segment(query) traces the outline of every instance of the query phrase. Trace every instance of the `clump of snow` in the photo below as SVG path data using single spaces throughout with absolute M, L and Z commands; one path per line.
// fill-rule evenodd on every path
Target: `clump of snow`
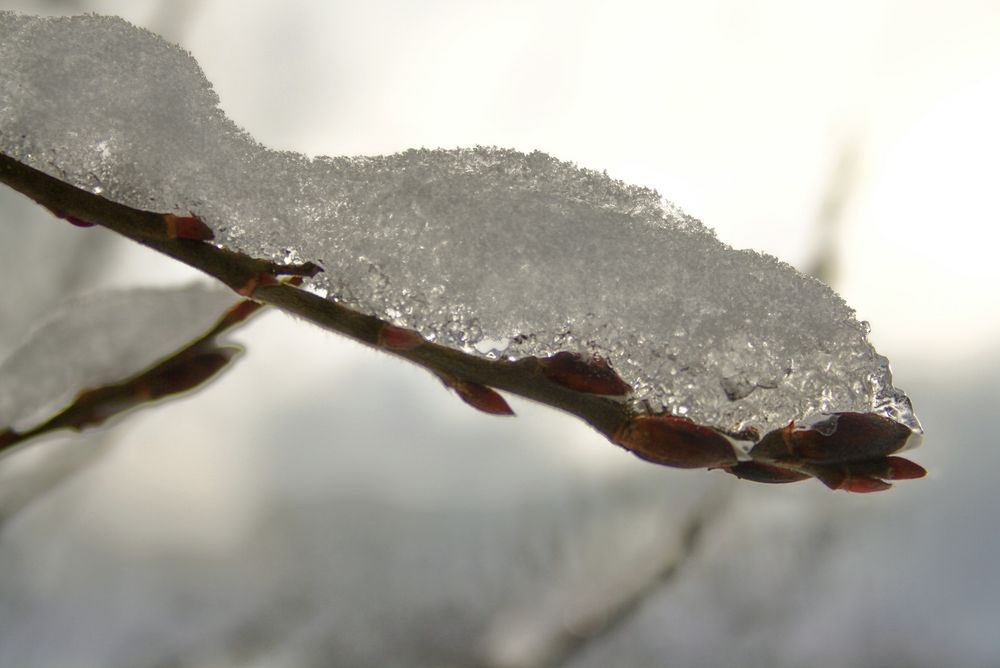
M 771 257 L 727 247 L 711 231 L 653 192 L 544 155 L 491 148 L 409 151 L 388 157 L 309 158 L 262 147 L 223 115 L 213 90 L 190 54 L 119 19 L 94 16 L 42 19 L 0 13 L 0 150 L 25 163 L 121 203 L 152 210 L 196 213 L 216 232 L 219 244 L 258 257 L 315 261 L 326 269 L 310 288 L 349 306 L 419 331 L 432 340 L 479 354 L 517 358 L 566 350 L 602 354 L 635 389 L 632 401 L 655 410 L 665 409 L 726 430 L 769 429 L 820 411 L 875 411 L 916 426 L 906 397 L 892 387 L 887 361 L 868 344 L 866 326 L 831 289 Z
M 220 287 L 196 285 L 172 289 L 145 288 L 95 294 L 71 301 L 53 311 L 0 365 L 0 430 L 11 427 L 19 432 L 32 427 L 68 405 L 81 391 L 124 380 L 152 366 L 208 331 L 236 301 L 232 292 Z

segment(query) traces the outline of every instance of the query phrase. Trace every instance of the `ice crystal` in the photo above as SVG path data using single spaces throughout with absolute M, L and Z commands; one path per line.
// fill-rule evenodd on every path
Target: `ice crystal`
M 225 247 L 278 261 L 311 260 L 326 268 L 309 289 L 362 311 L 418 331 L 431 340 L 484 356 L 517 358 L 566 350 L 603 355 L 635 390 L 630 401 L 733 431 L 753 427 L 763 431 L 823 411 L 876 411 L 915 426 L 906 397 L 892 387 L 887 361 L 867 342 L 867 327 L 832 290 L 774 258 L 723 244 L 712 232 L 649 189 L 635 187 L 545 155 L 492 148 L 413 150 L 386 157 L 310 158 L 264 148 L 226 118 L 209 83 L 190 54 L 119 19 L 91 16 L 40 20 L 5 12 L 0 17 L 0 150 L 21 161 L 108 198 L 145 209 L 199 214 Z

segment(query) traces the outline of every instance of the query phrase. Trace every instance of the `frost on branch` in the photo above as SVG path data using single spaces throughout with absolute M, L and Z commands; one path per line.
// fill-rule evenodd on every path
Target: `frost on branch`
M 234 309 L 234 294 L 222 288 L 193 285 L 176 289 L 142 289 L 98 294 L 69 302 L 53 312 L 0 365 L 0 449 L 6 444 L 4 434 L 23 434 L 44 424 L 46 419 L 74 404 L 77 409 L 47 429 L 96 425 L 119 411 L 197 386 L 220 371 L 239 350 L 233 346 L 215 346 L 214 336 L 250 315 L 246 308 Z
M 327 298 L 434 342 L 493 359 L 550 358 L 547 372 L 557 382 L 571 352 L 591 361 L 585 388 L 602 387 L 601 373 L 638 413 L 666 413 L 683 419 L 655 423 L 656 428 L 690 436 L 687 424 L 706 425 L 726 433 L 764 435 L 795 421 L 830 413 L 875 413 L 918 430 L 908 399 L 892 386 L 888 363 L 867 341 L 868 328 L 831 289 L 771 257 L 726 246 L 709 230 L 655 193 L 546 156 L 492 148 L 408 151 L 393 156 L 313 159 L 263 148 L 224 116 L 214 92 L 190 54 L 116 18 L 35 19 L 3 12 L 0 29 L 0 149 L 6 155 L 81 188 L 138 209 L 196 215 L 212 229 L 217 245 L 254 257 L 285 262 L 313 261 L 326 269 L 308 287 Z

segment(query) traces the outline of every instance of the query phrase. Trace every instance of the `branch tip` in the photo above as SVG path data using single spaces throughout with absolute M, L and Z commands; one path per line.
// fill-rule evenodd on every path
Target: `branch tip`
M 894 456 L 886 457 L 888 464 L 888 473 L 884 478 L 894 480 L 904 480 L 919 479 L 927 476 L 927 471 L 921 466 L 905 458 Z
M 844 412 L 830 414 L 819 421 L 809 424 L 791 423 L 783 429 L 770 432 L 751 450 L 753 458 L 776 462 L 783 460 L 794 460 L 818 464 L 863 461 L 884 457 L 902 449 L 913 432 L 910 428 L 883 416 L 869 413 Z

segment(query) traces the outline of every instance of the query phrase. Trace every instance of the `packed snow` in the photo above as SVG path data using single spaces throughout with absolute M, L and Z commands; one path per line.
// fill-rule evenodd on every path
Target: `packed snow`
M 774 258 L 723 244 L 710 230 L 655 193 L 545 155 L 493 148 L 417 149 L 390 156 L 315 158 L 265 148 L 225 117 L 211 86 L 190 54 L 118 18 L 91 16 L 45 19 L 0 12 L 0 149 L 9 156 L 104 197 L 147 210 L 197 214 L 215 231 L 219 245 L 254 256 L 285 261 L 314 261 L 326 269 L 309 287 L 333 300 L 419 332 L 430 340 L 487 357 L 514 359 L 566 350 L 604 356 L 635 391 L 628 399 L 641 409 L 666 410 L 734 433 L 750 427 L 765 431 L 825 411 L 875 411 L 917 428 L 907 397 L 892 386 L 888 363 L 867 341 L 868 327 L 831 289 Z
M 95 294 L 76 299 L 54 309 L 0 365 L 0 430 L 11 427 L 21 432 L 34 426 L 68 405 L 82 391 L 125 380 L 147 369 L 208 331 L 236 301 L 230 291 L 217 287 L 195 284 L 173 289 L 144 288 Z

